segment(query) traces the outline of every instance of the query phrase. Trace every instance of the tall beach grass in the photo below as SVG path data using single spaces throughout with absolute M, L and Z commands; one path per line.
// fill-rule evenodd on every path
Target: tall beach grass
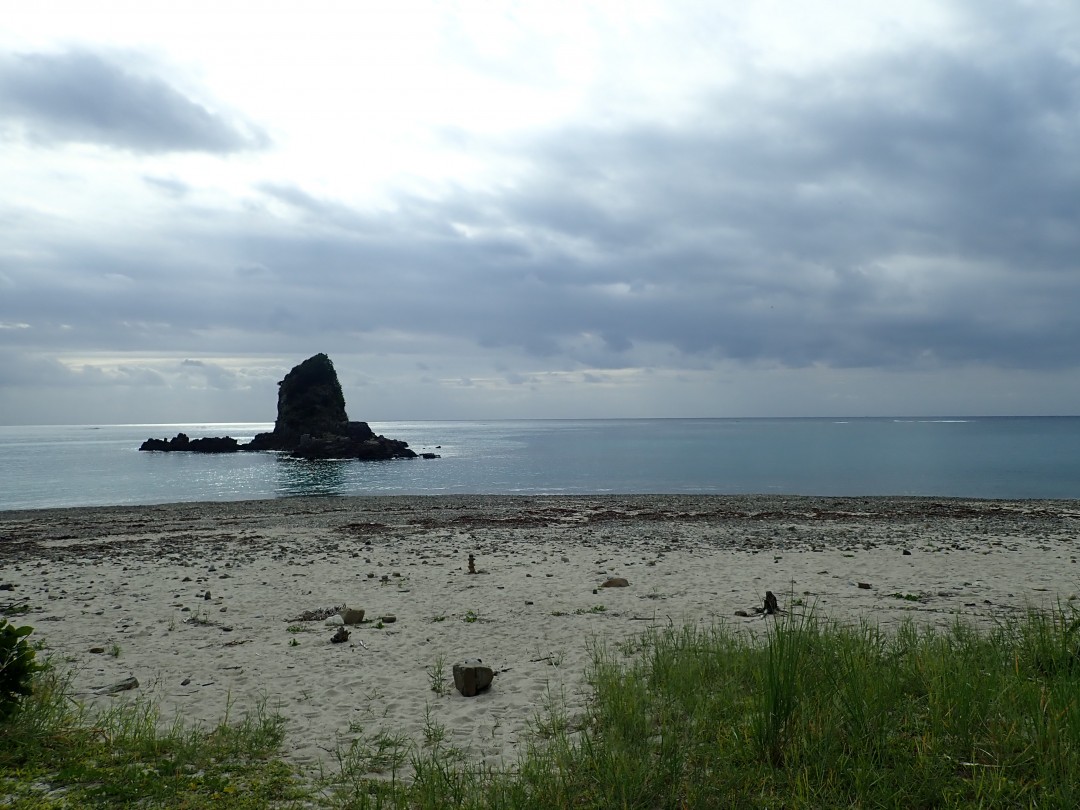
M 447 743 L 446 731 L 430 720 L 422 742 L 385 734 L 361 735 L 319 779 L 300 778 L 275 754 L 283 733 L 280 719 L 264 711 L 208 730 L 161 726 L 148 707 L 136 705 L 103 717 L 88 718 L 67 699 L 63 680 L 47 672 L 37 693 L 0 732 L 0 801 L 15 801 L 14 807 L 95 806 L 418 808 L 591 808 L 1080 807 L 1080 614 L 1068 604 L 983 629 L 959 622 L 942 631 L 908 623 L 888 632 L 870 623 L 843 626 L 804 612 L 764 620 L 764 631 L 753 636 L 724 624 L 655 627 L 623 644 L 594 643 L 588 679 L 594 693 L 583 716 L 568 716 L 556 698 L 538 715 L 535 732 L 518 762 L 503 771 L 479 767 Z M 56 804 L 66 795 L 83 803 Z
M 36 678 L 32 695 L 21 703 L 15 715 L 0 725 L 0 807 L 23 809 L 148 807 L 155 808 L 265 808 L 289 805 L 307 792 L 290 768 L 276 756 L 284 733 L 283 719 L 267 711 L 264 703 L 232 723 L 227 715 L 213 728 L 185 723 L 179 716 L 164 724 L 155 707 L 145 699 L 123 703 L 93 715 L 72 697 L 70 672 L 48 665 Z

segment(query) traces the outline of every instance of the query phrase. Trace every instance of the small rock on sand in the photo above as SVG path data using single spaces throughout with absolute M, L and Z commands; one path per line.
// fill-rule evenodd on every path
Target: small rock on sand
M 363 622 L 365 615 L 365 609 L 344 608 L 341 612 L 341 617 L 345 625 L 357 625 Z
M 335 644 L 347 642 L 350 636 L 350 631 L 343 626 L 340 626 L 331 638 L 330 641 Z
M 492 669 L 484 665 L 480 658 L 467 658 L 453 665 L 453 675 L 456 688 L 464 697 L 473 697 L 486 689 L 491 685 L 494 673 Z
M 134 689 L 139 687 L 139 681 L 133 676 L 132 676 L 109 686 L 102 687 L 96 690 L 96 694 L 103 695 L 115 694 L 117 693 Z

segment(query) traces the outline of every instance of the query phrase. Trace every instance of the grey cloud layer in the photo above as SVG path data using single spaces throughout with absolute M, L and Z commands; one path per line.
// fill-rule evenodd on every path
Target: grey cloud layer
M 45 143 L 70 142 L 93 143 L 145 153 L 196 151 L 226 153 L 265 147 L 269 138 L 256 127 L 226 117 L 193 100 L 161 78 L 137 72 L 106 55 L 85 51 L 69 51 L 60 53 L 0 54 L 0 124 L 6 119 L 21 123 L 33 139 Z
M 195 351 L 209 347 L 201 332 L 228 327 L 265 350 L 288 351 L 298 338 L 316 337 L 330 344 L 382 329 L 464 339 L 486 347 L 515 347 L 558 363 L 616 367 L 643 363 L 644 347 L 666 347 L 671 365 L 693 365 L 719 358 L 841 367 L 918 367 L 972 364 L 1041 368 L 1075 367 L 1080 336 L 1080 83 L 1070 40 L 1016 36 L 1002 29 L 974 38 L 969 50 L 922 49 L 882 56 L 798 78 L 759 75 L 703 99 L 694 122 L 568 127 L 510 143 L 460 139 L 473 153 L 525 162 L 528 172 L 491 191 L 450 193 L 436 200 L 401 197 L 393 214 L 357 211 L 279 180 L 257 189 L 266 206 L 218 216 L 212 224 L 183 207 L 187 187 L 179 180 L 147 182 L 176 205 L 177 216 L 151 243 L 130 245 L 122 254 L 73 240 L 53 239 L 41 264 L 0 266 L 15 282 L 0 303 L 0 319 L 16 317 L 35 326 L 4 337 L 12 341 L 72 340 L 59 324 L 75 324 L 79 339 L 103 348 L 160 346 Z

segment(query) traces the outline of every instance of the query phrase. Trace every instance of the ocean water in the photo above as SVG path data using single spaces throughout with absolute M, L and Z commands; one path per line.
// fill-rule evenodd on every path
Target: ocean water
M 441 459 L 374 462 L 342 461 L 306 462 L 271 454 L 245 453 L 222 455 L 138 452 L 138 446 L 149 437 L 230 435 L 243 441 L 273 426 L 261 423 L 176 425 L 0 426 L 0 509 L 147 504 L 187 501 L 256 499 L 305 495 L 528 494 L 674 493 L 679 494 L 910 495 L 989 498 L 1080 498 L 1080 417 L 915 419 L 707 419 L 396 422 L 370 423 L 375 432 L 408 442 L 414 450 L 440 453 Z

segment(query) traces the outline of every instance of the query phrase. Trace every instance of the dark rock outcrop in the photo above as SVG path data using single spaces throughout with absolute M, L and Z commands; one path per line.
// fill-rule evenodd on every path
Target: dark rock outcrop
M 257 435 L 244 449 L 286 451 L 299 458 L 312 459 L 352 458 L 370 460 L 397 458 L 413 458 L 417 456 L 404 442 L 375 435 L 367 423 L 349 421 L 341 388 L 333 365 L 326 354 L 317 354 L 292 369 L 279 384 L 277 419 L 273 432 Z
M 273 432 L 256 435 L 249 447 L 255 450 L 296 450 L 305 437 L 349 437 L 349 424 L 343 393 L 332 363 L 327 355 L 320 353 L 306 360 L 292 369 L 279 384 L 276 421 Z M 356 440 L 362 441 L 373 435 L 365 423 L 357 423 Z
M 230 437 L 211 437 L 191 439 L 184 433 L 179 433 L 172 439 L 161 439 L 149 438 L 138 449 L 146 451 L 183 451 L 207 453 L 226 453 L 237 452 L 241 447 L 238 441 Z
M 415 454 L 405 442 L 376 435 L 365 422 L 349 421 L 341 387 L 332 363 L 327 355 L 320 353 L 295 366 L 279 384 L 277 415 L 273 432 L 258 434 L 249 444 L 241 445 L 229 437 L 190 440 L 183 433 L 171 440 L 148 439 L 139 450 L 219 452 L 232 452 L 239 448 L 248 451 L 280 451 L 304 459 L 349 459 L 376 460 L 398 458 L 416 458 Z

